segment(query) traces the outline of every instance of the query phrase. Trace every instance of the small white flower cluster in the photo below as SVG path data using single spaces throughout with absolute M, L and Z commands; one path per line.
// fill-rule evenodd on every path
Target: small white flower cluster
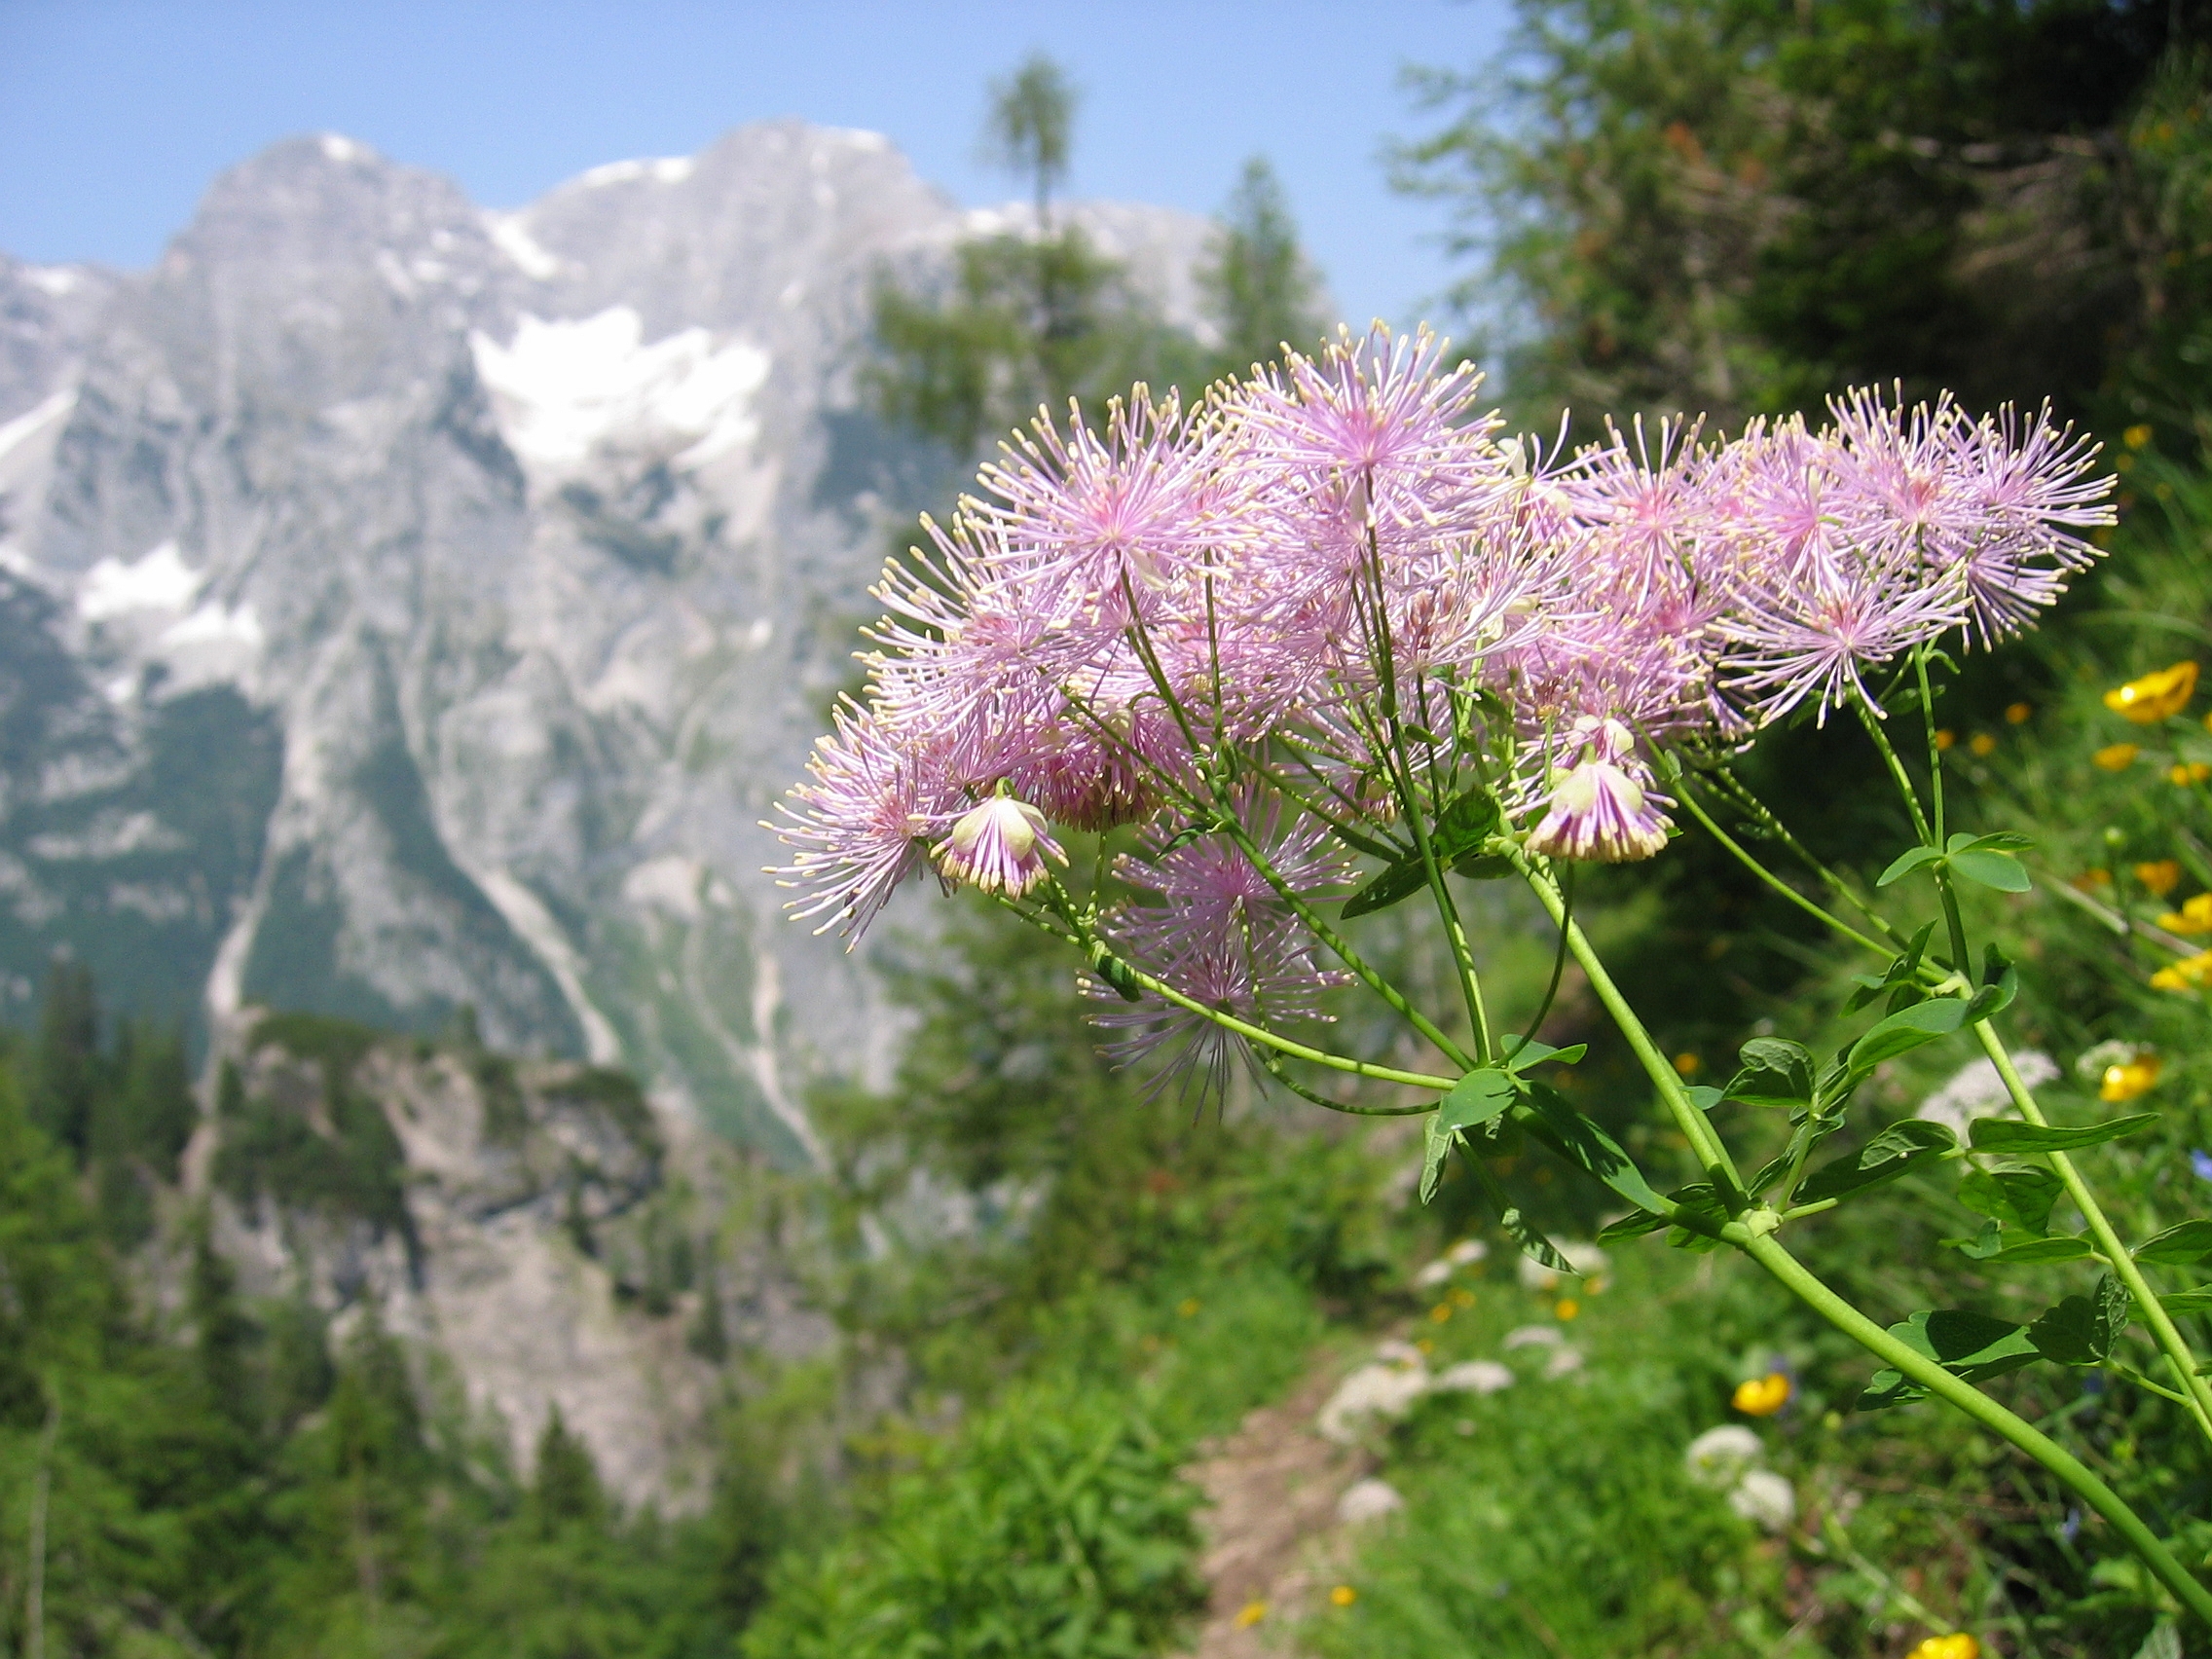
M 1482 1240 L 1470 1238 L 1456 1242 L 1441 1256 L 1425 1265 L 1413 1275 L 1412 1283 L 1416 1289 L 1430 1290 L 1449 1282 L 1461 1269 L 1478 1264 L 1487 1258 L 1488 1246 Z
M 1991 1059 L 1979 1058 L 1966 1064 L 1939 1088 L 1923 1100 L 1915 1117 L 1948 1127 L 1962 1143 L 1968 1138 L 1973 1120 L 2015 1115 L 2005 1084 Z M 2060 1067 L 2047 1054 L 2025 1050 L 2012 1058 L 2022 1081 L 2030 1089 L 2061 1077 Z
M 1424 1395 L 1455 1392 L 1490 1394 L 1514 1384 L 1514 1372 L 1496 1361 L 1467 1360 L 1431 1375 L 1421 1352 L 1407 1342 L 1392 1340 L 1380 1345 L 1377 1359 L 1349 1373 L 1316 1415 L 1316 1428 L 1324 1438 L 1343 1445 L 1355 1444 L 1373 1423 L 1400 1419 Z
M 1764 1445 L 1756 1433 L 1742 1424 L 1727 1424 L 1709 1430 L 1692 1441 L 1685 1454 L 1685 1467 L 1693 1483 L 1708 1490 L 1726 1493 L 1728 1505 L 1737 1515 L 1772 1532 L 1783 1532 L 1793 1523 L 1796 1511 L 1793 1488 L 1785 1477 L 1763 1467 Z

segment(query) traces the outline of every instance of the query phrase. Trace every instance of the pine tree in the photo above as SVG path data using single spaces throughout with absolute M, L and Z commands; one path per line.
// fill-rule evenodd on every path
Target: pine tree
M 1281 184 L 1265 157 L 1249 158 L 1215 234 L 1211 252 L 1198 276 L 1209 313 L 1220 332 L 1219 373 L 1245 374 L 1255 365 L 1276 360 L 1283 347 L 1309 350 L 1324 327 L 1317 306 L 1315 277 L 1302 250 Z

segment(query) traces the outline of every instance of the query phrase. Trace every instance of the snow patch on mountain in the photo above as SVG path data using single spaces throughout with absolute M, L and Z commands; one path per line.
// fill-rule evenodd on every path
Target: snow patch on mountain
M 647 345 L 639 312 L 619 304 L 584 319 L 547 321 L 525 313 L 510 344 L 503 347 L 480 331 L 469 336 L 478 374 L 491 392 L 501 435 L 535 482 L 552 483 L 572 475 L 604 448 L 638 453 L 676 452 L 666 458 L 682 468 L 697 466 L 752 444 L 760 431 L 751 404 L 772 367 L 768 352 L 738 339 L 718 346 L 709 330 L 693 326 Z
M 87 573 L 78 597 L 78 613 L 88 622 L 102 621 L 139 610 L 183 611 L 200 586 L 201 574 L 185 565 L 174 541 L 167 539 L 129 564 L 110 556 L 97 561 Z

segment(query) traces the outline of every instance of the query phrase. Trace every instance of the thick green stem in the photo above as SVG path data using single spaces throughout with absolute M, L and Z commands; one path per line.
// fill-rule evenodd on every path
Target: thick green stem
M 1738 1247 L 1821 1316 L 1900 1374 L 1949 1403 L 2042 1464 L 2115 1529 L 2156 1576 L 2207 1627 L 2212 1629 L 2212 1592 L 2191 1575 L 2143 1521 L 2106 1483 L 2066 1450 L 2002 1405 L 1896 1338 L 1837 1295 L 1770 1235 L 1738 1243 Z
M 2212 1440 L 2212 1386 L 2196 1373 L 2197 1360 L 2073 1162 L 2063 1152 L 2046 1155 L 2119 1280 L 2133 1299 L 2139 1313 L 2179 1375 L 2198 1427 Z M 2003 1080 L 2013 1104 L 2028 1123 L 2042 1126 L 2047 1123 L 2002 1042 L 1987 1021 L 1977 1021 L 1972 1030 Z

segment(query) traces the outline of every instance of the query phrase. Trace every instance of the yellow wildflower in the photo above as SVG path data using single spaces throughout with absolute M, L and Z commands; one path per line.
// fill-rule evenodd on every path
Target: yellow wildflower
M 1993 753 L 1997 745 L 1997 740 L 1991 733 L 1977 733 L 1970 740 L 1969 747 L 1973 755 L 1984 757 Z
M 2178 862 L 2168 859 L 2138 864 L 2132 867 L 2134 875 L 2154 897 L 2165 898 L 2179 882 L 2181 872 Z
M 1579 1315 L 1580 1308 L 1579 1302 L 1572 1298 L 1562 1298 L 1555 1306 L 1554 1312 L 1561 1321 L 1570 1321 Z
M 2144 676 L 2105 693 L 2105 706 L 2135 723 L 2152 724 L 2181 712 L 2194 693 L 2199 668 L 2192 659 Z
M 1696 1075 L 1701 1068 L 1702 1062 L 1700 1056 L 1693 1052 L 1684 1051 L 1677 1054 L 1673 1060 L 1673 1066 L 1679 1076 L 1686 1078 Z
M 2154 429 L 2149 424 L 2138 424 L 2125 428 L 2122 435 L 2124 443 L 2131 449 L 2141 449 L 2150 445 L 2154 436 Z
M 1440 1324 L 1448 1321 L 1453 1317 L 1454 1308 L 1448 1303 L 1440 1303 L 1431 1309 L 1428 1316 L 1432 1322 Z
M 1977 1640 L 1970 1634 L 1956 1633 L 1947 1635 L 1927 1638 L 1912 1650 L 1907 1659 L 1980 1659 L 1981 1650 Z
M 1948 751 L 1956 743 L 1956 733 L 1947 728 L 1939 729 L 1936 734 L 1936 743 L 1938 751 Z
M 2212 892 L 2197 894 L 2186 902 L 2178 912 L 2166 912 L 2159 917 L 2157 925 L 2168 932 L 2184 935 L 2196 935 L 2212 933 Z
M 1235 1615 L 1234 1622 L 1237 1629 L 1247 1629 L 1261 1622 L 1267 1616 L 1268 1606 L 1265 1601 L 1255 1600 L 1246 1604 Z
M 1757 1417 L 1771 1416 L 1780 1411 L 1788 1402 L 1792 1392 L 1792 1385 L 1788 1376 L 1779 1372 L 1773 1372 L 1762 1378 L 1745 1381 L 1735 1388 L 1732 1398 L 1734 1409 L 1746 1415 Z
M 2193 762 L 2177 762 L 2169 770 L 2168 775 L 2171 782 L 2177 786 L 2186 787 L 2212 779 L 2212 764 L 2196 761 Z
M 2127 768 L 2141 753 L 2140 746 L 2130 743 L 2117 743 L 2100 749 L 2093 754 L 2092 760 L 2099 768 L 2116 772 Z
M 2008 705 L 2004 712 L 2004 717 L 2008 723 L 2017 725 L 2025 723 L 2032 716 L 2032 706 L 2023 700 Z
M 2176 962 L 2153 974 L 2149 981 L 2153 987 L 2166 990 L 2185 991 L 2199 988 L 2212 974 L 2212 951 L 2207 951 Z
M 2133 1099 L 2148 1091 L 2158 1080 L 2162 1067 L 2159 1057 L 2155 1053 L 2139 1052 L 2131 1061 L 2109 1066 L 2103 1071 L 2099 1091 L 2099 1098 L 2108 1103 L 2122 1103 Z
M 1200 1309 L 1200 1302 L 1195 1297 L 1186 1299 L 1179 1304 L 1176 1310 L 1181 1317 L 1188 1318 L 1195 1316 Z
M 2113 879 L 2111 870 L 2101 867 L 2093 867 L 2083 871 L 2072 880 L 2071 885 L 2082 892 L 2112 886 Z
M 1332 1604 L 1338 1607 L 1348 1607 L 1357 1601 L 1357 1591 L 1350 1586 L 1339 1584 L 1329 1592 L 1329 1599 Z

